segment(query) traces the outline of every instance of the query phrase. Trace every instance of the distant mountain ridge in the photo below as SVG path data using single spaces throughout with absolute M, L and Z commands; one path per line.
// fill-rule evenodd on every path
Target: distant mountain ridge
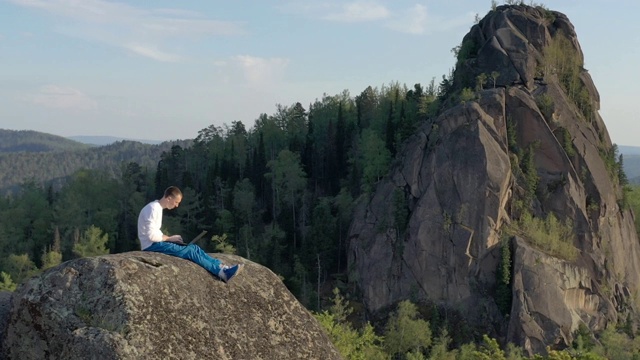
M 111 136 L 90 136 L 80 135 L 78 136 L 70 136 L 65 138 L 85 144 L 99 146 L 108 145 L 120 141 L 134 141 L 146 144 L 151 144 L 156 145 L 164 142 L 159 140 L 137 139 L 127 138 Z
M 25 182 L 33 182 L 38 185 L 53 185 L 57 186 L 65 183 L 68 177 L 82 169 L 102 170 L 111 176 L 118 177 L 121 172 L 124 164 L 134 162 L 144 168 L 154 171 L 163 152 L 170 151 L 173 146 L 177 145 L 186 148 L 192 145 L 192 140 L 180 140 L 163 142 L 159 144 L 146 144 L 136 141 L 121 140 L 102 146 L 93 146 L 59 136 L 27 130 L 0 130 L 0 194 L 15 191 Z
M 635 184 L 640 184 L 640 147 L 632 146 L 618 146 L 619 152 L 623 157 L 623 168 L 628 179 L 630 183 Z
M 619 153 L 625 156 L 630 155 L 640 155 L 640 146 L 639 146 L 638 146 L 618 145 L 618 147 Z
M 14 130 L 0 129 L 0 153 L 27 152 L 43 152 L 58 151 L 85 150 L 89 148 L 89 145 L 63 137 L 51 134 L 27 130 Z

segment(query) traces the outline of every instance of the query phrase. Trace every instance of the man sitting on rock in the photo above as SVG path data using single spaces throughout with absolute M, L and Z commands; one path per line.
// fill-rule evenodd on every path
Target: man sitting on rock
M 225 282 L 229 281 L 240 272 L 242 268 L 242 264 L 238 264 L 231 266 L 223 265 L 220 260 L 213 258 L 206 253 L 198 246 L 194 244 L 185 244 L 180 235 L 167 236 L 161 232 L 163 209 L 173 209 L 178 207 L 182 199 L 182 193 L 179 188 L 172 186 L 166 189 L 162 198 L 151 202 L 144 207 L 139 214 L 138 223 L 138 236 L 141 246 L 141 250 L 157 252 L 190 260 L 196 263 Z

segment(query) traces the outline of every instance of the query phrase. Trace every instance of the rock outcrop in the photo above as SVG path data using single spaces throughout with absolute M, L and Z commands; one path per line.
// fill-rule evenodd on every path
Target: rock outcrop
M 13 295 L 3 343 L 8 359 L 259 359 L 340 359 L 339 354 L 314 318 L 292 295 L 277 276 L 265 267 L 233 255 L 215 254 L 226 263 L 244 262 L 245 270 L 228 284 L 223 283 L 192 262 L 161 254 L 144 252 L 132 252 L 121 254 L 79 259 L 64 263 L 26 282 Z
M 582 53 L 573 27 L 564 14 L 530 6 L 500 6 L 471 28 L 462 43 L 448 103 L 456 105 L 424 123 L 399 151 L 389 175 L 378 183 L 374 193 L 359 202 L 350 231 L 350 279 L 358 284 L 366 309 L 373 314 L 408 298 L 431 302 L 462 311 L 469 321 L 492 335 L 524 347 L 530 354 L 544 352 L 546 346 L 561 348 L 570 345 L 575 331 L 581 323 L 596 331 L 627 316 L 638 317 L 632 295 L 640 290 L 640 248 L 631 211 L 624 206 L 623 191 L 618 179 L 615 152 L 605 126 L 598 112 L 600 98 L 588 72 L 583 67 Z M 567 240 L 576 248 L 576 258 L 563 258 L 536 249 L 525 235 L 511 239 L 511 310 L 503 314 L 496 304 L 496 272 L 500 262 L 501 239 L 507 238 L 507 224 L 515 224 L 525 211 L 542 220 L 552 215 L 572 227 L 576 238 Z M 475 87 L 475 99 L 461 103 L 454 91 Z M 523 168 L 526 157 L 532 159 L 533 170 Z M 408 219 L 396 219 L 406 208 Z M 475 80 L 482 74 L 489 80 L 483 83 Z

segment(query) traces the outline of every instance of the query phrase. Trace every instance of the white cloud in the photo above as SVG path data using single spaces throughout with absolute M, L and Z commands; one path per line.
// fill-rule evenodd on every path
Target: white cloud
M 241 68 L 248 86 L 254 88 L 258 88 L 266 86 L 273 86 L 281 80 L 285 70 L 289 63 L 289 59 L 279 58 L 264 58 L 245 55 L 239 55 L 234 58 Z
M 197 12 L 178 9 L 159 8 L 155 9 L 147 9 L 140 7 L 136 7 L 123 3 L 99 0 L 7 0 L 10 2 L 23 7 L 38 9 L 60 17 L 64 21 L 59 21 L 57 30 L 69 36 L 73 36 L 130 50 L 147 57 L 159 61 L 176 61 L 185 57 L 178 55 L 171 55 L 176 51 L 166 50 L 168 40 L 175 38 L 181 41 L 185 39 L 189 40 L 195 37 L 228 36 L 241 34 L 245 32 L 243 23 L 209 19 Z M 147 45 L 132 47 L 131 43 Z
M 179 9 L 169 8 L 158 8 L 153 10 L 154 13 L 174 16 L 177 17 L 184 17 L 201 18 L 202 14 L 196 11 Z
M 390 13 L 388 9 L 384 6 L 373 2 L 366 2 L 358 1 L 344 4 L 341 7 L 337 12 L 332 12 L 323 18 L 327 20 L 343 22 L 362 22 L 380 20 L 389 17 Z
M 44 107 L 56 109 L 69 110 L 79 110 L 83 111 L 96 109 L 97 105 L 97 102 L 85 94 L 75 88 L 55 85 L 45 85 L 40 88 L 38 93 L 26 97 L 25 99 L 30 102 Z
M 474 14 L 470 12 L 447 18 L 435 15 L 428 11 L 426 6 L 419 4 L 415 4 L 414 6 L 395 12 L 385 24 L 387 28 L 404 33 L 418 35 L 445 32 L 463 26 L 468 26 L 473 22 Z
M 8 1 L 20 6 L 36 8 L 58 15 L 77 20 L 92 22 L 109 22 L 115 19 L 136 15 L 138 11 L 134 8 L 125 4 L 111 2 L 100 0 L 8 0 Z
M 467 26 L 473 21 L 474 13 L 467 13 L 452 17 L 444 17 L 436 15 L 429 11 L 424 4 L 415 4 L 411 6 L 405 6 L 397 2 L 378 0 L 360 0 L 347 2 L 320 0 L 309 0 L 304 2 L 298 1 L 286 3 L 279 8 L 282 11 L 330 21 L 352 23 L 373 22 L 381 26 L 397 32 L 419 35 L 447 31 L 462 26 Z
M 386 26 L 394 30 L 405 33 L 414 34 L 421 34 L 425 33 L 429 24 L 428 20 L 428 15 L 426 6 L 417 4 L 410 8 L 402 11 L 396 16 L 388 22 Z
M 179 62 L 183 58 L 178 55 L 172 54 L 159 50 L 153 46 L 138 44 L 126 44 L 125 47 L 135 53 L 142 56 L 150 58 L 157 61 L 164 62 Z

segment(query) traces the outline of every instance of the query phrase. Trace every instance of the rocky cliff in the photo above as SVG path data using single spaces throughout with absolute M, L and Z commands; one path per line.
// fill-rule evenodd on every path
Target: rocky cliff
M 6 358 L 11 359 L 293 359 L 340 359 L 339 355 L 312 315 L 300 305 L 275 274 L 262 266 L 235 256 L 216 254 L 225 263 L 245 262 L 244 272 L 226 285 L 192 262 L 156 253 L 132 252 L 74 260 L 60 265 L 25 283 L 13 294 L 9 311 L 0 303 L 0 319 L 8 319 L 4 329 L 0 329 Z M 0 293 L 0 300 L 6 300 L 7 293 Z
M 524 347 L 530 353 L 544 352 L 547 345 L 560 348 L 570 345 L 576 329 L 582 324 L 597 332 L 609 324 L 637 316 L 634 297 L 640 286 L 640 249 L 631 211 L 625 207 L 615 151 L 599 113 L 599 96 L 587 70 L 583 68 L 583 57 L 574 28 L 565 15 L 539 7 L 501 6 L 491 11 L 466 34 L 458 51 L 452 86 L 444 103 L 449 105 L 437 118 L 426 121 L 402 147 L 389 173 L 367 197 L 360 199 L 350 231 L 350 279 L 356 282 L 367 310 L 375 314 L 405 299 L 433 303 L 463 312 L 468 320 L 492 335 Z M 498 282 L 499 267 L 508 267 L 509 282 Z M 507 285 L 507 308 L 501 299 L 500 285 Z M 568 227 L 559 240 L 549 234 Z M 535 236 L 536 230 L 550 236 Z

